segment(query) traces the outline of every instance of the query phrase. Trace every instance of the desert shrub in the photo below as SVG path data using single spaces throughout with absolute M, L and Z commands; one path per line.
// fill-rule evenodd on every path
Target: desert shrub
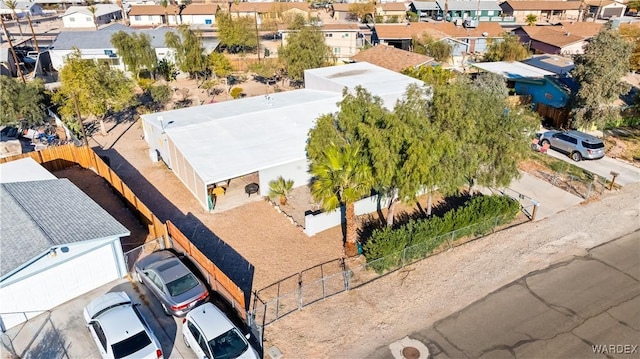
M 240 87 L 233 87 L 230 92 L 230 96 L 235 99 L 240 98 L 243 92 L 243 89 Z
M 463 206 L 445 213 L 442 217 L 434 217 L 424 220 L 413 220 L 396 229 L 386 228 L 375 230 L 364 247 L 364 253 L 371 268 L 379 272 L 386 269 L 399 266 L 402 260 L 406 261 L 425 257 L 447 240 L 455 240 L 470 236 L 480 236 L 490 232 L 494 227 L 510 222 L 520 210 L 519 202 L 504 196 L 476 196 Z

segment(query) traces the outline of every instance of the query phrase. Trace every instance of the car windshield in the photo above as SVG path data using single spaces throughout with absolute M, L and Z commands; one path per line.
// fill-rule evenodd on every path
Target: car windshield
M 596 143 L 591 143 L 584 141 L 582 141 L 582 144 L 585 148 L 590 149 L 600 149 L 605 147 L 605 146 L 602 142 Z
M 172 297 L 182 294 L 195 287 L 198 285 L 198 282 L 192 273 L 188 273 L 188 274 L 175 280 L 171 282 L 167 283 L 167 289 L 169 293 Z
M 115 358 L 123 358 L 131 355 L 137 352 L 151 344 L 151 340 L 145 331 L 142 331 L 122 341 L 112 345 L 112 350 Z
M 212 340 L 209 341 L 209 345 L 211 349 L 214 359 L 233 359 L 238 357 L 246 351 L 248 347 L 248 343 L 238 330 L 234 328 Z

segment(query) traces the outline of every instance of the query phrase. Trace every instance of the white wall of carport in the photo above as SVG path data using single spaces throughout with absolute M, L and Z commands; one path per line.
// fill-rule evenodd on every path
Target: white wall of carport
M 294 180 L 294 188 L 306 185 L 309 183 L 311 177 L 308 171 L 308 163 L 306 159 L 300 160 L 281 165 L 259 170 L 259 176 L 260 196 L 268 196 L 269 192 L 269 182 L 276 179 L 281 176 L 286 180 Z

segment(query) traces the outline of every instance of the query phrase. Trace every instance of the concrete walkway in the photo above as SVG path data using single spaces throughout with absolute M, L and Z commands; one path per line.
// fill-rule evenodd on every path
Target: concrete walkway
M 431 326 L 408 336 L 427 345 L 434 358 L 638 358 L 640 342 L 640 232 L 636 231 L 623 237 L 590 250 L 588 255 L 577 257 L 529 274 L 507 285 Z M 389 349 L 381 349 L 374 357 L 389 357 Z
M 520 200 L 521 205 L 532 211 L 533 201 L 537 201 L 539 204 L 535 218 L 536 221 L 549 217 L 557 213 L 565 210 L 582 202 L 583 198 L 574 195 L 554 186 L 548 182 L 531 175 L 525 172 L 521 172 L 522 175 L 520 179 L 514 180 L 506 191 L 506 194 L 516 198 L 520 193 L 526 197 Z M 484 193 L 489 193 L 496 192 L 487 189 L 480 189 Z

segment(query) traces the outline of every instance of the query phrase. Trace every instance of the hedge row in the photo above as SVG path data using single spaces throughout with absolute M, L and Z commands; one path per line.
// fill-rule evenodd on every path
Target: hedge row
M 463 206 L 448 212 L 442 217 L 434 217 L 424 220 L 413 220 L 396 229 L 386 228 L 375 230 L 363 248 L 368 264 L 378 272 L 401 265 L 402 261 L 410 261 L 414 259 L 425 257 L 447 240 L 455 240 L 469 236 L 480 236 L 489 232 L 495 227 L 512 221 L 520 209 L 519 202 L 504 196 L 493 195 L 491 196 L 476 196 L 470 200 Z

